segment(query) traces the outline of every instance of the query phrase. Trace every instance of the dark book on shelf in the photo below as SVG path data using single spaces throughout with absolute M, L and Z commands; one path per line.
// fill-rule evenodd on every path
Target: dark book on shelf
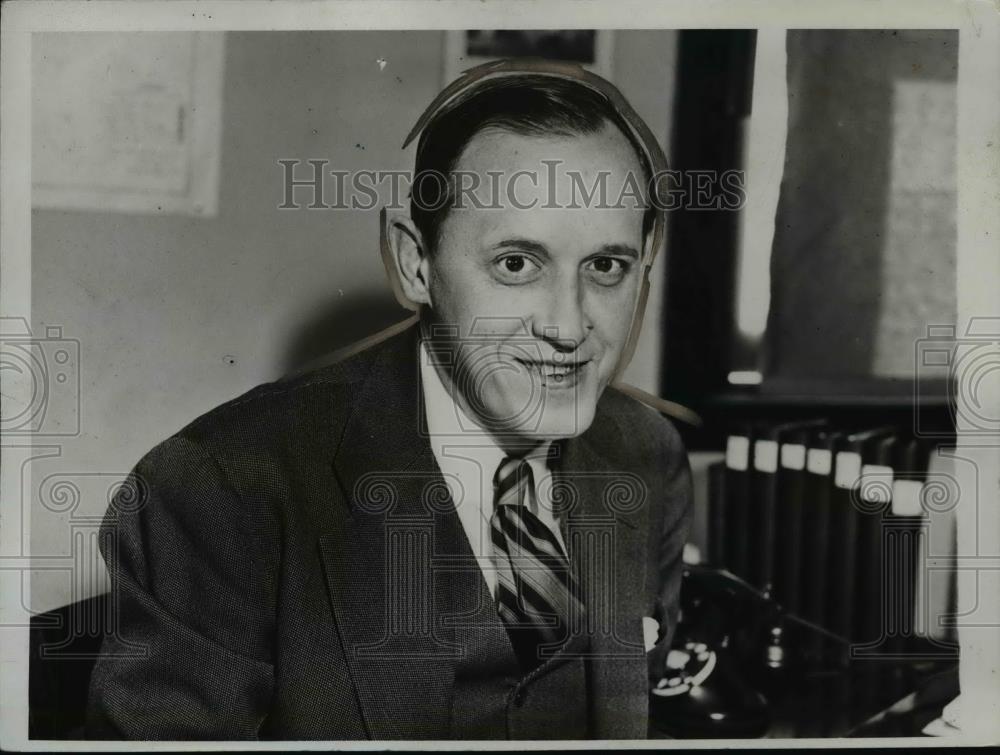
M 751 452 L 754 440 L 752 427 L 746 426 L 735 431 L 727 438 L 725 488 L 726 533 L 725 542 L 725 565 L 728 570 L 745 579 L 749 577 L 750 559 L 750 511 L 752 507 L 752 488 L 750 476 Z

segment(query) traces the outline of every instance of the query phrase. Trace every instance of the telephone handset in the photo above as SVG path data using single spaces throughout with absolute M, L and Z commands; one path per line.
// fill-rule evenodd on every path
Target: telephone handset
M 667 653 L 662 676 L 650 691 L 650 712 L 654 728 L 677 738 L 750 737 L 763 736 L 770 723 L 769 702 L 761 692 L 781 676 L 785 665 L 783 629 L 777 606 L 743 580 L 726 571 L 699 565 L 685 565 L 681 595 L 681 614 L 671 648 Z

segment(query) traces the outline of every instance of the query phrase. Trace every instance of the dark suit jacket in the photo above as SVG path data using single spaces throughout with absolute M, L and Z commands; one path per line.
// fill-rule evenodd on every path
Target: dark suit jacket
M 147 454 L 133 472 L 134 494 L 121 494 L 109 510 L 102 531 L 102 551 L 110 570 L 120 624 L 106 640 L 91 679 L 87 735 L 102 738 L 173 739 L 394 739 L 445 738 L 457 659 L 454 607 L 484 584 L 478 569 L 436 569 L 433 551 L 441 541 L 472 557 L 423 427 L 415 328 L 347 360 L 299 377 L 264 385 L 206 414 Z M 645 737 L 648 700 L 647 657 L 643 651 L 642 616 L 658 618 L 662 638 L 649 663 L 660 667 L 677 615 L 682 549 L 690 520 L 691 486 L 686 457 L 675 429 L 657 413 L 609 388 L 587 433 L 562 444 L 559 479 L 572 484 L 562 530 L 575 543 L 605 543 L 603 555 L 569 545 L 591 610 L 611 618 L 592 638 L 588 694 L 593 698 L 589 731 L 596 738 Z M 433 533 L 400 552 L 388 531 Z M 401 610 L 411 625 L 398 632 Z M 597 558 L 610 569 L 585 568 Z M 392 596 L 409 595 L 408 608 Z

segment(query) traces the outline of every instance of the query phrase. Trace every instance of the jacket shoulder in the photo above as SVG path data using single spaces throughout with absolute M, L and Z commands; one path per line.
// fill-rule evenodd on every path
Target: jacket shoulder
M 260 462 L 272 458 L 299 454 L 305 448 L 322 454 L 338 438 L 355 395 L 361 389 L 374 361 L 377 346 L 340 362 L 259 385 L 195 418 L 170 438 L 190 441 L 221 462 L 233 458 Z
M 644 456 L 657 451 L 668 454 L 685 455 L 684 445 L 679 432 L 673 422 L 656 410 L 613 387 L 609 387 L 601 397 L 594 422 L 586 434 L 588 440 L 608 455 L 625 459 L 632 458 L 637 454 Z

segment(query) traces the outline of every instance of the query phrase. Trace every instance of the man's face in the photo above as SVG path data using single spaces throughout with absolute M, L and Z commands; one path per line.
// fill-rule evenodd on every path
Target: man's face
M 574 436 L 586 430 L 593 420 L 598 399 L 612 377 L 628 335 L 641 276 L 643 210 L 638 201 L 617 202 L 624 185 L 643 186 L 641 164 L 626 137 L 610 125 L 593 135 L 535 137 L 493 130 L 476 134 L 460 158 L 455 170 L 483 176 L 484 188 L 476 193 L 487 207 L 475 207 L 471 201 L 449 211 L 441 227 L 437 247 L 428 258 L 428 287 L 435 348 L 443 347 L 453 367 L 442 371 L 454 397 L 469 415 L 502 437 L 531 442 Z M 608 207 L 583 197 L 600 179 L 605 174 Z M 542 161 L 560 161 L 554 170 Z

